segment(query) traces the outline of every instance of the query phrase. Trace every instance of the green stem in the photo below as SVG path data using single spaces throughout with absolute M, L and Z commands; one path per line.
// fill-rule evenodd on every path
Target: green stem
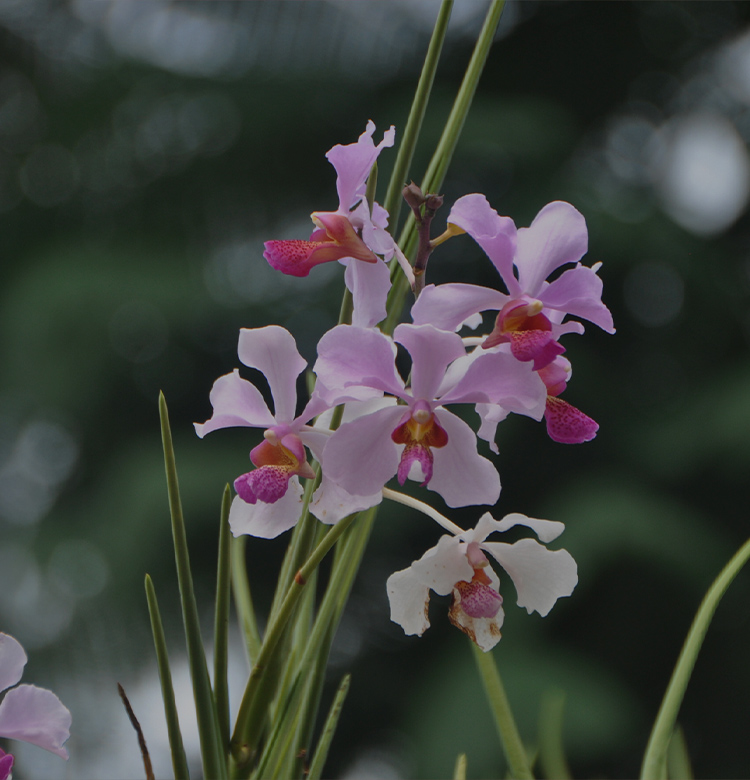
M 512 713 L 509 702 L 492 653 L 484 652 L 472 642 L 472 648 L 494 718 L 502 746 L 509 766 L 510 776 L 518 780 L 533 780 L 533 775 L 528 762 L 527 755 Z
M 733 580 L 750 557 L 750 540 L 748 540 L 733 557 L 721 572 L 707 592 L 696 614 L 674 669 L 651 733 L 643 761 L 641 772 L 641 780 L 655 780 L 664 776 L 667 751 L 675 726 L 676 719 L 693 669 L 704 638 L 719 602 Z

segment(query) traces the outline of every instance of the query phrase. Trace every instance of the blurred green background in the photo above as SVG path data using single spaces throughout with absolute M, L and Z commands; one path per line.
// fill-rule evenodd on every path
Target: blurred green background
M 142 778 L 137 742 L 116 694 L 122 682 L 144 727 L 159 777 L 171 772 L 143 588 L 144 573 L 152 574 L 167 622 L 181 702 L 189 706 L 158 426 L 157 393 L 162 388 L 169 402 L 200 602 L 209 623 L 222 486 L 244 470 L 258 432 L 226 430 L 199 441 L 191 424 L 209 417 L 212 380 L 236 366 L 237 328 L 276 323 L 292 330 L 305 357 L 314 359 L 316 341 L 337 319 L 342 282 L 340 267 L 317 267 L 306 280 L 273 273 L 261 256 L 264 239 L 307 236 L 310 211 L 336 208 L 334 173 L 323 155 L 333 144 L 353 142 L 370 120 L 402 130 L 438 2 L 129 2 L 125 0 L 1 0 L 0 17 L 0 629 L 19 638 L 31 655 L 24 680 L 53 688 L 74 713 L 69 762 L 17 745 L 16 778 Z M 511 587 L 505 589 L 506 625 L 496 654 L 525 738 L 534 741 L 540 702 L 551 690 L 566 692 L 564 737 L 575 776 L 625 778 L 637 775 L 651 722 L 699 600 L 722 565 L 747 537 L 750 457 L 750 222 L 746 211 L 750 189 L 750 5 L 739 2 L 526 2 L 510 2 L 444 187 L 446 203 L 475 190 L 523 227 L 549 200 L 568 199 L 585 214 L 591 236 L 586 264 L 603 261 L 604 299 L 615 315 L 615 337 L 596 330 L 565 340 L 575 371 L 565 397 L 600 422 L 600 433 L 590 444 L 568 447 L 548 441 L 542 426 L 518 417 L 499 426 L 499 462 L 504 489 L 495 514 L 518 511 L 567 523 L 561 542 L 579 562 L 580 585 L 543 620 L 516 607 Z M 351 669 L 353 684 L 327 772 L 334 778 L 450 777 L 457 753 L 467 752 L 470 777 L 503 776 L 504 765 L 466 640 L 446 621 L 447 600 L 433 599 L 432 626 L 423 638 L 407 637 L 389 619 L 384 580 L 436 542 L 436 529 L 423 518 L 392 507 L 382 512 L 335 645 L 330 683 Z M 698 778 L 750 776 L 749 574 L 743 572 L 729 591 L 711 626 L 680 716 Z M 419 182 L 465 68 L 486 3 L 458 0 L 412 177 Z M 432 257 L 428 280 L 497 284 L 493 267 L 468 239 L 455 239 Z M 266 611 L 284 538 L 249 542 L 250 575 L 260 614 Z M 247 670 L 238 642 L 232 672 L 238 696 Z M 471 508 L 452 514 L 459 525 L 473 525 L 481 512 Z M 380 199 L 394 154 L 382 154 Z

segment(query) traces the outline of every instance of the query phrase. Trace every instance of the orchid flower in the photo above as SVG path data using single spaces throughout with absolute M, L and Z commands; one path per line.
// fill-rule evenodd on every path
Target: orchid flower
M 320 341 L 314 370 L 318 377 L 317 391 L 332 406 L 360 387 L 391 395 L 391 404 L 340 426 L 325 447 L 322 464 L 326 475 L 347 491 L 367 495 L 377 493 L 396 473 L 401 484 L 408 478 L 421 480 L 422 485 L 439 493 L 450 507 L 474 504 L 494 504 L 499 496 L 500 481 L 495 467 L 477 452 L 476 435 L 464 421 L 443 407 L 447 404 L 487 402 L 502 403 L 506 408 L 541 416 L 546 393 L 543 384 L 527 364 L 520 363 L 510 355 L 491 351 L 465 364 L 465 370 L 451 370 L 453 363 L 467 358 L 460 336 L 428 325 L 418 326 L 402 324 L 395 329 L 394 337 L 412 356 L 411 387 L 406 387 L 395 366 L 396 348 L 394 341 L 378 330 L 342 325 L 330 330 Z
M 489 563 L 486 552 L 499 563 L 512 580 L 516 590 L 518 605 L 546 617 L 558 598 L 570 595 L 578 582 L 576 562 L 566 550 L 551 551 L 534 539 L 522 539 L 511 544 L 485 541 L 491 533 L 506 531 L 516 525 L 524 525 L 532 529 L 541 541 L 547 543 L 558 537 L 564 529 L 563 523 L 531 518 L 515 512 L 498 521 L 486 512 L 474 528 L 457 535 L 443 535 L 436 545 L 406 569 L 393 573 L 386 582 L 391 611 L 391 619 L 402 627 L 407 635 L 422 635 L 429 626 L 428 607 L 431 590 L 439 595 L 453 594 L 453 603 L 448 618 L 483 650 L 488 652 L 500 639 L 504 616 L 499 577 Z
M 600 262 L 589 269 L 578 262 L 588 249 L 587 229 L 583 216 L 569 203 L 558 201 L 545 205 L 529 227 L 517 230 L 512 220 L 498 215 L 482 194 L 469 194 L 456 201 L 448 218 L 449 234 L 465 232 L 472 236 L 487 254 L 506 286 L 508 294 L 489 288 L 463 283 L 427 286 L 413 306 L 412 317 L 416 324 L 430 323 L 446 330 L 457 330 L 465 324 L 475 327 L 481 322 L 479 313 L 486 310 L 498 311 L 494 328 L 484 341 L 485 349 L 501 343 L 510 343 L 512 352 L 520 361 L 532 361 L 535 370 L 541 369 L 565 351 L 558 340 L 564 333 L 583 333 L 583 325 L 577 321 L 562 322 L 567 314 L 589 320 L 609 333 L 614 332 L 611 314 L 601 300 L 602 283 L 597 274 Z M 557 269 L 569 263 L 577 263 L 550 283 L 545 280 Z
M 52 691 L 29 684 L 23 684 L 6 691 L 20 681 L 27 659 L 27 655 L 18 641 L 7 634 L 0 633 L 0 692 L 7 691 L 0 703 L 0 737 L 24 741 L 49 751 L 67 760 L 68 752 L 63 746 L 70 736 L 71 714 Z M 5 780 L 9 777 L 13 764 L 13 756 L 0 750 L 0 780 Z
M 241 329 L 238 350 L 240 361 L 246 366 L 260 370 L 267 378 L 274 404 L 274 413 L 270 411 L 258 389 L 240 376 L 237 369 L 215 381 L 210 396 L 214 415 L 204 423 L 194 425 L 199 437 L 220 428 L 244 426 L 264 429 L 264 440 L 250 452 L 250 460 L 257 468 L 238 477 L 233 484 L 237 493 L 231 507 L 229 520 L 233 535 L 247 534 L 264 538 L 273 538 L 296 524 L 301 512 L 303 490 L 298 478 L 315 478 L 315 472 L 307 461 L 306 446 L 319 461 L 330 432 L 307 424 L 316 416 L 331 407 L 316 394 L 312 396 L 300 415 L 295 417 L 297 400 L 296 379 L 308 365 L 297 350 L 293 336 L 285 329 L 274 325 L 256 329 Z M 327 489 L 336 493 L 334 502 L 340 509 L 334 514 L 325 497 L 327 485 L 324 478 L 317 495 L 323 522 L 330 523 L 361 507 L 362 498 L 345 494 L 332 485 Z
M 372 327 L 386 316 L 385 303 L 390 284 L 390 272 L 379 256 L 388 262 L 397 251 L 395 242 L 387 231 L 388 214 L 379 204 L 366 202 L 366 183 L 372 167 L 383 148 L 393 146 L 396 130 L 391 126 L 377 146 L 373 143 L 374 123 L 369 120 L 366 130 L 355 143 L 334 146 L 326 155 L 337 172 L 338 209 L 333 212 L 314 212 L 311 217 L 316 227 L 309 240 L 274 240 L 265 242 L 264 256 L 271 266 L 289 275 L 305 277 L 315 265 L 338 260 L 346 265 L 345 282 L 354 299 L 353 323 L 363 327 Z

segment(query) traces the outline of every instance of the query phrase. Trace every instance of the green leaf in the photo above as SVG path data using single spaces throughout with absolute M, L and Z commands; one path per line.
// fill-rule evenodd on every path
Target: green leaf
M 164 396 L 160 392 L 159 403 L 161 426 L 175 557 L 181 601 L 189 665 L 194 695 L 204 774 L 206 778 L 225 780 L 227 776 L 226 760 L 220 743 L 218 720 L 207 667 L 192 579 L 187 542 L 168 412 Z
M 571 776 L 570 770 L 564 752 L 562 730 L 563 732 L 563 714 L 565 699 L 565 695 L 561 690 L 546 691 L 542 699 L 539 723 L 539 755 L 543 776 L 551 780 L 568 780 Z
M 221 744 L 228 750 L 230 728 L 229 723 L 228 658 L 228 632 L 230 597 L 231 564 L 230 547 L 231 537 L 228 520 L 232 497 L 229 486 L 226 485 L 222 499 L 220 518 L 220 525 L 215 608 L 214 643 L 214 694 Z
M 147 574 L 145 578 L 145 587 L 151 625 L 155 647 L 169 740 L 174 776 L 176 780 L 189 780 L 189 774 L 187 760 L 180 728 L 171 675 L 167 646 L 156 595 L 151 577 Z
M 722 597 L 733 580 L 750 557 L 750 540 L 748 540 L 726 565 L 707 592 L 699 608 L 677 661 L 652 730 L 644 757 L 641 772 L 641 780 L 654 780 L 666 776 L 666 763 L 667 751 L 675 726 L 677 716 L 696 660 L 712 618 Z
M 454 0 L 443 0 L 437 17 L 405 128 L 400 140 L 396 159 L 383 205 L 389 216 L 389 229 L 394 235 L 397 228 L 402 199 L 402 191 L 412 159 L 422 125 L 452 10 Z M 394 259 L 393 269 L 397 268 L 397 263 Z
M 457 757 L 454 769 L 453 780 L 466 780 L 467 766 L 467 757 L 464 752 Z
M 331 742 L 335 732 L 345 699 L 349 690 L 351 675 L 347 673 L 342 680 L 337 691 L 327 717 L 307 775 L 308 780 L 317 780 L 321 777 Z
M 421 184 L 422 193 L 437 193 L 442 184 L 457 144 L 497 29 L 506 0 L 493 0 L 489 8 L 471 58 L 442 134 Z M 389 293 L 387 304 L 388 314 L 382 325 L 383 332 L 391 334 L 400 318 L 404 299 L 408 289 L 408 282 L 404 274 L 395 274 L 396 264 L 394 259 L 392 267 L 394 283 Z M 413 215 L 406 221 L 398 242 L 405 254 L 409 256 L 413 249 L 413 245 L 417 235 L 416 224 Z
M 261 646 L 261 642 L 253 606 L 246 565 L 245 551 L 247 536 L 241 536 L 231 539 L 231 564 L 232 590 L 239 623 L 243 634 L 251 666 L 255 664 Z
M 673 780 L 691 780 L 694 776 L 683 730 L 678 724 L 670 740 L 667 756 L 667 776 Z

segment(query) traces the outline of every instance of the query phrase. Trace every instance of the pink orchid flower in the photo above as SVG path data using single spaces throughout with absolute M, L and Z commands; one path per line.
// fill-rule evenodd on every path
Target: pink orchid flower
M 314 370 L 318 377 L 318 391 L 329 404 L 337 403 L 358 388 L 392 396 L 391 404 L 342 425 L 332 436 L 323 453 L 324 474 L 347 491 L 368 495 L 378 492 L 394 474 L 402 485 L 408 477 L 439 493 L 450 507 L 497 502 L 501 484 L 493 463 L 478 454 L 475 434 L 463 420 L 445 408 L 446 404 L 488 402 L 502 403 L 507 408 L 541 417 L 546 394 L 543 384 L 527 364 L 520 363 L 508 354 L 489 352 L 468 363 L 462 339 L 456 334 L 430 326 L 399 325 L 393 339 L 404 346 L 412 357 L 411 384 L 407 389 L 395 366 L 396 348 L 394 341 L 377 330 L 343 325 L 330 330 L 320 341 Z M 462 370 L 454 370 L 452 364 L 459 364 Z
M 490 288 L 463 283 L 426 286 L 411 311 L 416 324 L 430 323 L 447 330 L 458 330 L 464 323 L 476 327 L 481 321 L 478 313 L 488 310 L 498 311 L 494 328 L 484 341 L 485 348 L 508 342 L 516 359 L 533 362 L 534 370 L 542 369 L 566 350 L 559 344 L 560 335 L 571 332 L 582 333 L 585 328 L 577 321 L 562 322 L 567 314 L 589 320 L 609 333 L 615 333 L 611 315 L 601 300 L 602 283 L 596 272 L 600 266 L 586 267 L 578 263 L 588 249 L 587 228 L 583 217 L 571 204 L 560 201 L 550 203 L 541 210 L 529 227 L 517 230 L 512 220 L 498 215 L 482 194 L 469 194 L 456 201 L 447 220 L 455 232 L 467 232 L 482 247 L 499 273 L 508 291 L 508 295 Z M 569 263 L 577 263 L 551 282 L 545 281 L 554 271 Z
M 428 610 L 430 591 L 443 595 L 453 594 L 453 602 L 448 618 L 486 653 L 501 639 L 501 628 L 504 618 L 499 577 L 489 563 L 486 552 L 501 565 L 515 586 L 519 606 L 546 616 L 559 598 L 569 596 L 578 582 L 576 562 L 566 550 L 551 551 L 533 539 L 522 539 L 512 544 L 485 541 L 491 533 L 506 531 L 516 525 L 524 525 L 532 529 L 541 541 L 547 543 L 557 538 L 565 528 L 560 522 L 530 518 L 518 513 L 508 515 L 499 522 L 486 512 L 474 528 L 455 536 L 443 535 L 436 545 L 406 569 L 393 573 L 386 582 L 391 611 L 391 619 L 402 627 L 407 635 L 422 635 L 429 626 Z
M 315 473 L 307 461 L 306 446 L 319 461 L 330 432 L 307 424 L 317 415 L 331 407 L 317 395 L 313 395 L 299 416 L 295 416 L 297 401 L 296 380 L 308 365 L 297 350 L 293 336 L 283 328 L 274 325 L 256 329 L 241 329 L 238 348 L 239 358 L 244 365 L 260 370 L 267 378 L 274 404 L 274 413 L 270 411 L 259 390 L 236 371 L 216 379 L 210 395 L 214 415 L 204 423 L 195 425 L 195 430 L 201 438 L 210 432 L 221 428 L 242 426 L 265 429 L 263 441 L 250 452 L 250 460 L 256 468 L 238 477 L 233 484 L 237 493 L 230 511 L 229 522 L 234 535 L 247 534 L 264 538 L 273 538 L 296 524 L 301 512 L 303 490 L 298 478 L 315 478 Z M 324 522 L 333 523 L 345 515 L 376 503 L 379 497 L 368 503 L 363 497 L 346 494 L 324 479 L 315 495 L 315 514 Z
M 71 714 L 55 694 L 48 690 L 29 684 L 15 685 L 20 681 L 27 659 L 25 651 L 17 640 L 6 634 L 0 632 L 0 692 L 7 691 L 0 703 L 0 737 L 24 741 L 49 751 L 67 760 L 68 752 L 63 746 L 70 736 Z M 9 777 L 13 764 L 13 756 L 0 750 L 0 780 L 5 780 Z
M 372 139 L 375 130 L 375 124 L 369 120 L 366 130 L 355 143 L 335 146 L 325 155 L 337 171 L 338 210 L 331 212 L 314 212 L 311 217 L 316 227 L 309 240 L 273 240 L 265 242 L 264 256 L 271 266 L 289 275 L 305 277 L 315 265 L 339 260 L 346 266 L 345 283 L 354 296 L 353 324 L 371 328 L 386 316 L 385 304 L 390 284 L 389 269 L 379 256 L 389 261 L 396 250 L 395 243 L 387 231 L 388 214 L 379 204 L 366 202 L 366 183 L 372 167 L 383 148 L 393 146 L 396 130 L 391 126 L 377 146 Z

